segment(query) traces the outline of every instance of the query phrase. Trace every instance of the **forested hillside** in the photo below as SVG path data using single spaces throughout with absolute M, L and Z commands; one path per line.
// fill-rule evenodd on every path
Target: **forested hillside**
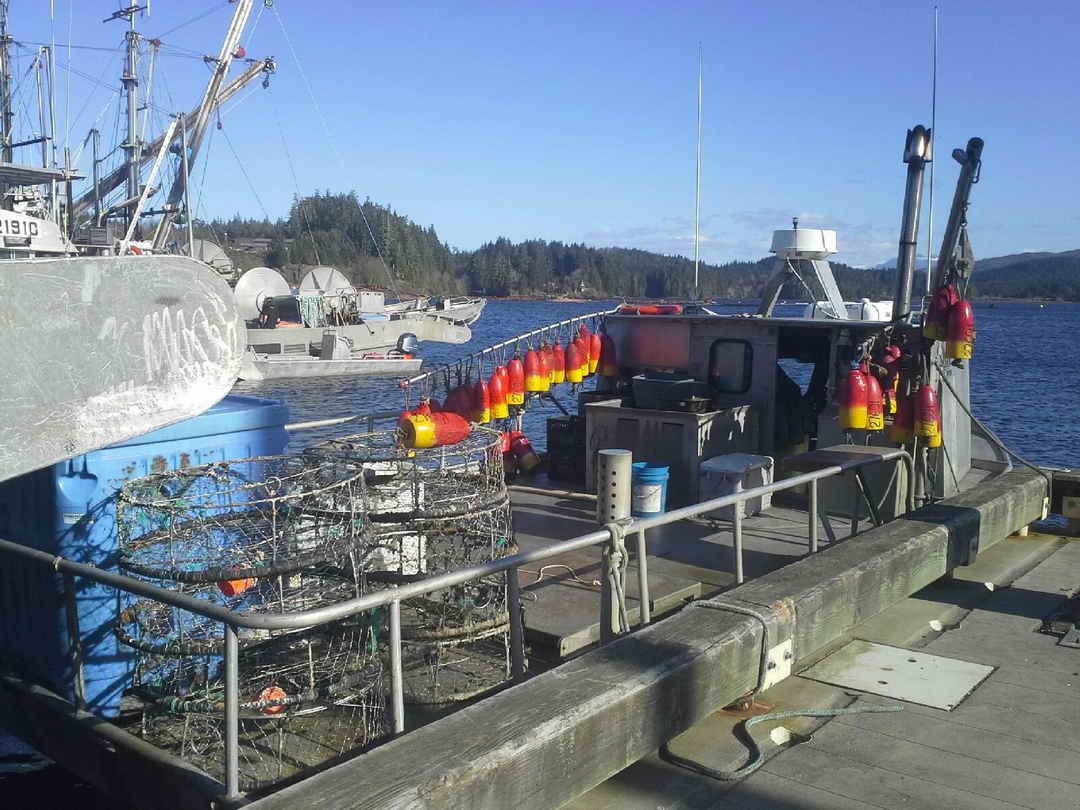
M 455 251 L 440 240 L 433 225 L 424 228 L 406 217 L 367 199 L 361 203 L 355 193 L 337 194 L 326 191 L 294 202 L 287 219 L 272 222 L 241 217 L 201 224 L 209 236 L 220 241 L 265 240 L 264 263 L 295 276 L 304 266 L 329 265 L 344 271 L 355 283 L 432 294 L 474 293 L 491 296 L 557 296 L 683 298 L 693 294 L 693 263 L 689 259 L 624 248 L 601 248 L 537 240 L 514 243 L 502 237 L 473 251 Z M 1072 252 L 1042 256 L 1003 266 L 987 259 L 993 269 L 982 273 L 977 263 L 971 293 L 982 297 L 1044 297 L 1080 300 L 1080 256 Z M 721 265 L 700 266 L 700 295 L 713 298 L 742 299 L 755 297 L 772 269 L 772 257 L 752 262 L 737 261 Z M 833 262 L 833 270 L 845 299 L 892 299 L 896 285 L 896 269 L 859 269 Z M 783 297 L 806 300 L 808 293 L 796 281 L 783 290 Z M 925 289 L 925 273 L 916 273 L 914 290 Z

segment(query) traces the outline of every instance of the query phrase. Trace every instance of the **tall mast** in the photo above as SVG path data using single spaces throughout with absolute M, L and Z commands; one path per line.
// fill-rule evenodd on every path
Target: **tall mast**
M 931 54 L 931 148 L 936 134 L 936 99 L 937 65 L 938 23 L 939 10 L 936 4 L 933 11 L 934 15 L 933 40 Z M 934 162 L 930 163 L 928 220 L 927 235 L 927 263 L 926 292 L 928 297 L 931 293 L 931 278 L 933 267 L 932 248 L 933 244 L 934 188 Z
M 7 28 L 7 23 L 9 0 L 0 0 L 0 160 L 8 163 L 13 162 L 13 127 L 14 115 L 12 105 L 12 91 L 11 87 L 12 77 L 10 66 L 10 47 L 12 40 Z
M 121 79 L 127 106 L 126 113 L 126 138 L 121 147 L 125 151 L 127 176 L 126 183 L 126 196 L 129 200 L 137 198 L 140 193 L 140 146 L 137 129 L 138 93 L 137 64 L 137 54 L 139 35 L 135 27 L 135 15 L 149 7 L 133 4 L 116 12 L 104 22 L 120 19 L 128 21 L 128 29 L 125 33 L 126 45 L 126 64 Z M 131 224 L 131 209 L 128 208 L 127 225 Z
M 699 41 L 699 66 L 697 116 L 697 135 L 695 209 L 694 263 L 694 299 L 699 298 L 699 245 L 700 233 L 699 229 L 700 213 L 700 198 L 702 151 L 702 71 L 703 63 L 702 46 Z
M 215 68 L 197 112 L 192 130 L 189 135 L 188 156 L 192 164 L 196 159 L 212 115 L 220 89 L 238 49 L 240 39 L 254 4 L 254 0 L 237 0 L 234 15 L 215 64 Z M 186 185 L 182 173 L 173 184 L 168 200 L 154 236 L 154 250 L 163 249 L 168 237 L 171 226 L 186 191 Z

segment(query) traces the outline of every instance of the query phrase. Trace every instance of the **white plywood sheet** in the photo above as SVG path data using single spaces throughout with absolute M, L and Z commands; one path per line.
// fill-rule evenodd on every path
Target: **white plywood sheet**
M 844 688 L 853 689 L 944 710 L 952 710 L 986 678 L 993 672 L 994 667 L 861 640 L 855 640 L 802 673 L 803 677 Z

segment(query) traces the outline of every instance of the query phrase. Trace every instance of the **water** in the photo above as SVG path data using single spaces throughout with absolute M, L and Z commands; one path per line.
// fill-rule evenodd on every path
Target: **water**
M 972 369 L 972 411 L 991 427 L 1011 448 L 1035 463 L 1067 467 L 1080 461 L 1080 369 L 1071 337 L 1080 333 L 1080 304 L 1008 302 L 976 305 L 977 337 Z M 316 380 L 287 380 L 237 384 L 233 392 L 280 399 L 289 404 L 294 422 L 401 408 L 404 400 L 396 379 L 339 377 Z M 612 307 L 614 302 L 564 303 L 490 300 L 480 320 L 472 327 L 473 339 L 462 346 L 426 342 L 421 347 L 427 370 L 549 322 Z M 547 419 L 560 413 L 554 405 L 545 402 L 531 406 L 525 416 L 524 430 L 536 447 L 545 448 Z M 356 424 L 299 433 L 291 444 L 294 450 L 320 439 L 358 431 Z M 568 385 L 558 386 L 557 399 L 573 413 L 576 406 Z M 720 314 L 744 311 L 745 307 L 711 307 Z M 781 307 L 777 315 L 798 315 L 799 307 Z

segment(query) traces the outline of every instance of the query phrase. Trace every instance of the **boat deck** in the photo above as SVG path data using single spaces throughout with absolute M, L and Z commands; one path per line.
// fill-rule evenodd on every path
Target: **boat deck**
M 1035 632 L 1043 619 L 1080 586 L 1080 541 L 1034 533 L 1025 539 L 1015 536 L 981 555 L 972 567 L 957 569 L 953 579 L 933 584 L 857 628 L 850 636 L 954 659 L 989 665 L 995 669 L 954 710 L 946 711 L 904 700 L 902 713 L 844 715 L 816 729 L 810 719 L 771 721 L 752 728 L 768 761 L 756 772 L 739 782 L 721 782 L 662 761 L 655 755 L 646 757 L 568 805 L 579 810 L 678 808 L 771 808 L 775 810 L 809 810 L 813 808 L 1077 808 L 1080 767 L 1080 649 L 1058 646 L 1056 637 Z M 748 754 L 733 732 L 740 721 L 753 714 L 784 710 L 894 704 L 896 700 L 810 680 L 806 675 L 789 679 L 758 695 L 747 713 L 718 712 L 671 742 L 671 751 L 714 769 L 728 770 L 742 766 Z M 770 741 L 770 729 L 783 723 L 795 734 L 812 734 L 810 741 L 779 748 Z M 942 631 L 932 630 L 930 620 L 941 622 Z

